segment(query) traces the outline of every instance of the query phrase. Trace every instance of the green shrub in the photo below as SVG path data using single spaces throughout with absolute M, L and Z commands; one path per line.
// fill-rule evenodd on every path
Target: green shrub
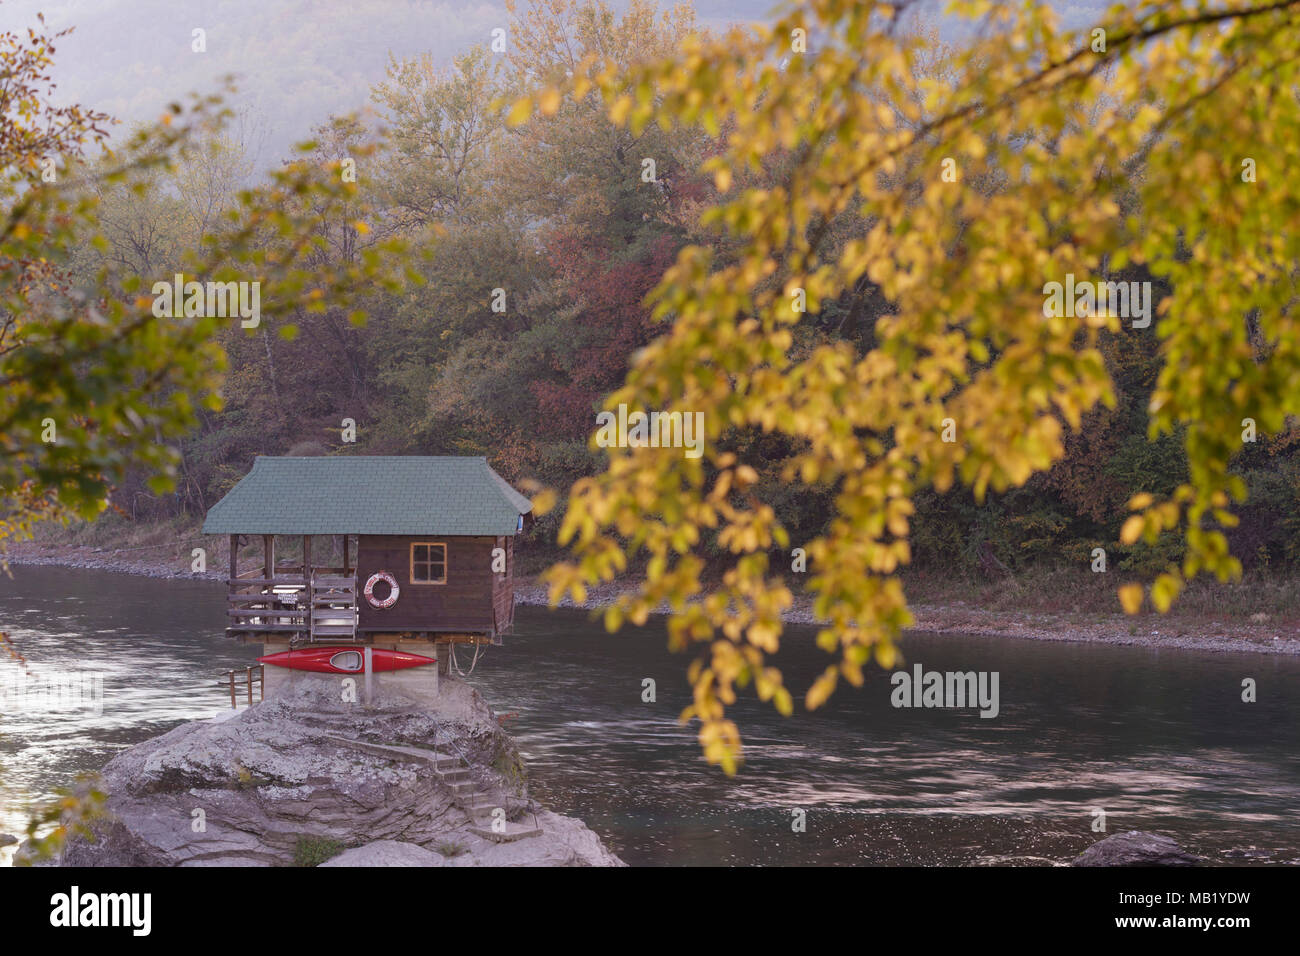
M 305 835 L 298 838 L 294 855 L 294 865 L 302 867 L 315 867 L 338 855 L 346 848 L 342 842 L 330 838 Z

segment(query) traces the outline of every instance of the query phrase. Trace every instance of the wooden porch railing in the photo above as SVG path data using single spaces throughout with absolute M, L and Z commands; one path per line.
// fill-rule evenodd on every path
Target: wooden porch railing
M 297 566 L 276 566 L 274 577 L 266 578 L 262 569 L 255 569 L 228 580 L 227 634 L 272 634 L 284 637 L 298 635 L 354 639 L 357 613 L 355 570 L 338 568 L 312 568 L 312 580 L 308 581 Z

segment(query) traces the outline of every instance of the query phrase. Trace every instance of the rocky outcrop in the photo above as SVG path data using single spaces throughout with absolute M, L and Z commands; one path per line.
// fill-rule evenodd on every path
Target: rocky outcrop
M 598 837 L 578 820 L 545 811 L 538 811 L 536 818 L 545 838 L 531 838 L 499 843 L 480 838 L 471 832 L 457 835 L 455 839 L 439 841 L 433 850 L 413 844 L 387 840 L 374 842 L 342 853 L 321 865 L 326 867 L 347 866 L 361 867 L 380 866 L 541 866 L 624 865 L 605 849 Z
M 479 694 L 463 682 L 445 679 L 435 701 L 417 700 L 381 685 L 367 706 L 341 702 L 337 677 L 303 674 L 276 697 L 223 719 L 191 722 L 119 754 L 103 769 L 110 818 L 96 827 L 96 840 L 73 839 L 60 860 L 70 866 L 316 865 L 331 859 L 334 865 L 622 865 L 580 821 L 546 811 L 529 798 L 520 753 Z M 456 764 L 455 783 L 445 768 Z M 528 833 L 511 843 L 494 841 Z
M 320 865 L 324 867 L 423 867 L 443 865 L 447 857 L 436 851 L 414 844 L 391 840 L 380 840 L 357 848 L 349 849 Z
M 1070 865 L 1077 866 L 1100 867 L 1145 866 L 1192 866 L 1200 863 L 1201 859 L 1185 851 L 1171 838 L 1155 834 L 1138 831 L 1129 831 L 1108 837 L 1094 844 L 1081 853 Z

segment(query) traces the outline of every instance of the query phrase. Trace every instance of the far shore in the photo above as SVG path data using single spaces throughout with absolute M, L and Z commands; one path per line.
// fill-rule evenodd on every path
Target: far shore
M 914 630 L 930 633 L 1227 653 L 1253 653 L 1300 655 L 1300 628 L 1292 622 L 1278 622 L 1260 614 L 1248 621 L 1205 620 L 1198 617 L 1144 613 L 1137 616 L 1091 612 L 1055 613 L 1032 610 L 986 610 L 961 601 L 940 605 L 913 603 Z M 173 558 L 164 563 L 148 553 L 152 549 L 117 550 L 65 545 L 55 546 L 26 542 L 12 545 L 6 557 L 10 565 L 41 565 L 132 574 L 159 578 L 225 580 L 228 574 L 224 565 L 196 574 Z M 616 581 L 591 589 L 586 604 L 579 606 L 566 598 L 560 607 L 598 609 L 608 605 L 632 588 L 627 583 Z M 810 595 L 797 595 L 793 606 L 782 616 L 788 625 L 817 626 Z M 515 587 L 516 604 L 547 606 L 546 588 L 536 583 L 517 581 Z

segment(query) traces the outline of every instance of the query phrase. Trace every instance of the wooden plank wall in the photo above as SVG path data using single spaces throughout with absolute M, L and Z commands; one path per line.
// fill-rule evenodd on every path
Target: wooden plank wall
M 498 589 L 491 570 L 491 553 L 498 539 L 486 537 L 385 536 L 364 535 L 359 537 L 357 561 L 359 628 L 401 631 L 441 630 L 491 631 L 494 626 L 494 599 Z M 439 585 L 410 583 L 410 545 L 415 542 L 445 543 L 447 547 L 447 583 Z M 402 593 L 392 608 L 374 609 L 360 592 L 371 575 L 385 569 L 398 581 Z
M 514 566 L 512 537 L 502 537 L 496 539 L 495 547 L 504 547 L 506 554 L 506 574 L 503 581 L 500 575 L 493 575 L 493 610 L 497 633 L 505 633 L 511 628 L 513 617 L 514 596 L 513 591 L 513 576 Z

